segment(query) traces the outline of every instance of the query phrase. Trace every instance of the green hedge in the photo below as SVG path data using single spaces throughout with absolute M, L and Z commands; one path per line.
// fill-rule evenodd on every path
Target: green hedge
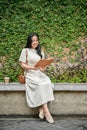
M 25 46 L 27 37 L 28 37 L 29 33 L 34 32 L 35 32 L 39 33 L 41 41 L 40 40 L 41 46 L 45 48 L 45 52 L 48 54 L 50 51 L 50 55 L 61 58 L 63 56 L 62 53 L 64 47 L 71 48 L 71 51 L 76 51 L 80 47 L 74 42 L 77 41 L 81 36 L 82 38 L 86 37 L 87 33 L 87 15 L 86 17 L 87 9 L 87 4 L 86 0 L 74 0 L 76 1 L 70 0 L 20 0 L 11 0 L 13 1 L 7 0 L 0 0 L 0 13 L 1 11 L 0 20 L 0 30 L 1 34 L 0 41 L 0 65 L 2 65 L 0 71 L 0 81 L 3 81 L 4 76 L 10 76 L 11 83 L 12 82 L 14 82 L 18 81 L 18 76 L 20 72 L 20 68 L 18 64 L 18 61 L 20 53 L 23 47 Z M 53 78 L 56 80 L 51 80 L 58 82 L 63 80 L 55 79 L 55 77 Z M 5 61 L 2 61 L 3 57 L 5 57 Z M 54 52 L 59 52 L 58 54 Z

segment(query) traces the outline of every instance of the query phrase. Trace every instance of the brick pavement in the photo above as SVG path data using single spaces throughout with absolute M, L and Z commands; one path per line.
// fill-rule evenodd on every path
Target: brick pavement
M 87 130 L 87 118 L 68 118 L 64 117 L 66 118 L 61 118 L 55 117 L 54 120 L 55 118 L 55 122 L 54 124 L 50 124 L 48 123 L 44 120 L 42 121 L 38 118 L 0 118 L 0 130 Z

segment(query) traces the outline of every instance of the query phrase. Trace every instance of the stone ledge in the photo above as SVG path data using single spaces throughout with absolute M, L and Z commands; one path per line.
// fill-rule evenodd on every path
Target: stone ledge
M 54 83 L 54 91 L 87 91 L 87 83 Z M 15 83 L 13 82 L 11 83 L 6 83 L 8 84 L 4 83 L 0 83 L 0 91 L 25 91 L 25 84 L 21 84 L 16 82 Z
M 25 84 L 16 83 L 15 81 L 15 83 L 13 82 L 11 83 L 0 83 L 0 91 L 25 91 Z
M 54 90 L 57 91 L 87 91 L 87 83 L 55 83 L 54 86 L 55 84 Z

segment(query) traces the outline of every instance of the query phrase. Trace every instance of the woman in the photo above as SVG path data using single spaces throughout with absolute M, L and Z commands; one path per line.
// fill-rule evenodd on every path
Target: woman
M 54 100 L 53 91 L 53 85 L 50 80 L 48 76 L 43 72 L 46 68 L 44 67 L 42 68 L 38 67 L 34 67 L 35 63 L 37 63 L 39 60 L 44 58 L 44 53 L 41 51 L 39 41 L 39 37 L 37 33 L 33 33 L 29 35 L 26 46 L 25 47 L 22 51 L 19 59 L 21 67 L 26 70 L 26 74 L 25 76 L 26 82 L 25 86 L 26 84 L 26 97 L 28 106 L 33 108 L 35 107 L 39 107 L 39 117 L 40 119 L 44 119 L 44 116 L 49 123 L 54 123 L 54 121 L 48 108 L 47 103 L 50 101 Z M 28 64 L 26 64 L 26 59 L 27 61 L 28 59 Z M 27 56 L 27 59 L 26 58 Z

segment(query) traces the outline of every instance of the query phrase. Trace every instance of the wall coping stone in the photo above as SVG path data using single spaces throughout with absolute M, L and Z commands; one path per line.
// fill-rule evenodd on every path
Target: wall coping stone
M 87 83 L 54 83 L 54 91 L 87 91 Z M 5 83 L 1 82 L 0 85 L 0 91 L 25 91 L 25 84 L 21 84 L 17 82 L 7 83 Z

